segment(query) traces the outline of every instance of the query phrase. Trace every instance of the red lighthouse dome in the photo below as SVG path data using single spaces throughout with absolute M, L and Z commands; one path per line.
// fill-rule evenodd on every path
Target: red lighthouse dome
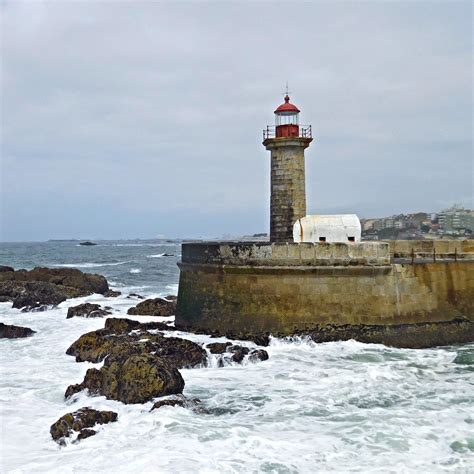
M 276 127 L 275 134 L 277 138 L 284 137 L 299 137 L 299 113 L 300 111 L 294 104 L 290 103 L 290 98 L 287 93 L 284 99 L 286 101 L 275 110 L 275 125 Z
M 284 97 L 285 102 L 278 107 L 275 111 L 274 113 L 277 114 L 284 113 L 288 114 L 288 113 L 292 114 L 299 113 L 300 111 L 294 104 L 290 103 L 290 98 L 288 94 Z

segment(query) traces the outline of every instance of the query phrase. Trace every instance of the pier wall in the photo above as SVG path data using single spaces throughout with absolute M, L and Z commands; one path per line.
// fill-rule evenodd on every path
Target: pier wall
M 384 329 L 415 325 L 428 325 L 418 337 L 420 347 L 439 344 L 474 340 L 474 260 L 410 264 L 390 263 L 391 251 L 388 243 L 363 242 L 359 244 L 274 244 L 211 243 L 183 243 L 176 323 L 180 326 L 220 333 L 269 333 L 277 335 L 288 335 L 330 326 L 343 327 L 373 326 Z M 452 335 L 446 340 L 435 324 L 464 321 L 456 331 L 444 328 L 443 333 Z M 371 342 L 384 341 L 376 337 Z M 403 339 L 399 345 L 404 346 Z

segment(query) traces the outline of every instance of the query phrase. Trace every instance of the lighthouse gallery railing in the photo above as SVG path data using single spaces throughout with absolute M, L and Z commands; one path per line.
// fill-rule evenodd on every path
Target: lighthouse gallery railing
M 298 137 L 305 138 L 312 138 L 312 130 L 311 125 L 299 125 L 299 132 Z M 276 126 L 267 126 L 263 131 L 263 138 L 264 140 L 270 138 L 276 138 Z

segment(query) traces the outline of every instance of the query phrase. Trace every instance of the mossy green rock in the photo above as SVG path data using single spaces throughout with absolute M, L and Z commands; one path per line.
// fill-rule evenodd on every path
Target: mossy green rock
M 144 403 L 156 397 L 182 393 L 184 386 L 184 381 L 178 370 L 165 362 L 155 355 L 149 354 L 126 356 L 109 356 L 100 370 L 94 368 L 87 371 L 84 381 L 80 384 L 69 386 L 65 394 L 67 398 L 82 390 L 87 389 L 91 395 L 103 395 L 107 398 L 120 401 L 127 404 L 134 403 Z
M 100 411 L 87 407 L 85 407 L 63 416 L 51 426 L 50 433 L 53 439 L 60 444 L 65 444 L 65 439 L 72 436 L 74 432 L 78 432 L 77 440 L 86 438 L 96 433 L 96 431 L 89 429 L 97 424 L 103 424 L 113 422 L 117 420 L 117 413 L 110 411 Z
M 75 356 L 78 362 L 86 361 L 96 363 L 101 361 L 107 356 L 127 356 L 153 353 L 162 360 L 176 368 L 194 367 L 198 365 L 205 365 L 207 360 L 206 351 L 198 344 L 186 339 L 171 337 L 165 337 L 160 333 L 155 333 L 157 329 L 170 330 L 171 328 L 163 323 L 153 322 L 142 324 L 134 320 L 115 318 L 107 318 L 104 328 L 84 334 L 67 349 L 67 354 Z M 148 330 L 154 330 L 152 335 Z

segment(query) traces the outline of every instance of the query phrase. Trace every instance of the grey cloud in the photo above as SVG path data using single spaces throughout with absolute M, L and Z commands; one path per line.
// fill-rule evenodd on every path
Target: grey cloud
M 285 81 L 289 80 L 294 100 L 302 109 L 302 121 L 312 123 L 316 138 L 307 154 L 308 207 L 311 212 L 356 212 L 363 217 L 415 210 L 437 210 L 454 202 L 472 205 L 471 3 L 467 2 L 444 3 L 436 2 L 198 3 L 133 2 L 127 3 L 58 2 L 24 3 L 2 3 L 2 113 L 4 120 L 2 147 L 2 240 L 79 236 L 144 237 L 156 235 L 193 236 L 266 231 L 268 226 L 269 158 L 261 143 L 261 129 L 273 120 L 272 112 L 281 99 Z

